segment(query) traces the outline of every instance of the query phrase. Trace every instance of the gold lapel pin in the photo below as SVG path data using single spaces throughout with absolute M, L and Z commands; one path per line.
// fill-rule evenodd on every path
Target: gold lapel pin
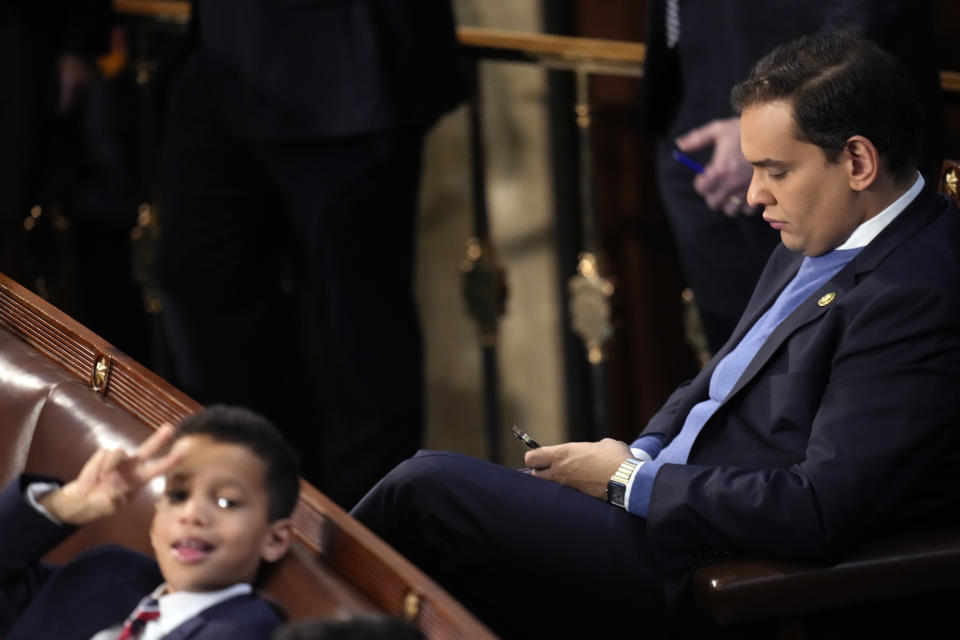
M 818 299 L 818 306 L 822 307 L 826 306 L 832 302 L 836 297 L 836 292 L 828 292 Z

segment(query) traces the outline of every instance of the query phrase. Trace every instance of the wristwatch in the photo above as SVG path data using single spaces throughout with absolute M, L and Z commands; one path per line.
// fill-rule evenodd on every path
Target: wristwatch
M 636 458 L 629 457 L 620 465 L 618 469 L 611 477 L 607 485 L 607 502 L 622 509 L 626 509 L 625 500 L 626 488 L 636 469 L 644 463 Z

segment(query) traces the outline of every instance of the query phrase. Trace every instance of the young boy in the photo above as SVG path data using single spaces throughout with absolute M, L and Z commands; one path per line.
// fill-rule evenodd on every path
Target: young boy
M 164 424 L 131 455 L 119 449 L 94 453 L 75 480 L 59 487 L 25 475 L 0 492 L 0 634 L 6 640 L 47 638 L 61 640 L 111 640 L 133 638 L 152 640 L 267 639 L 282 622 L 279 612 L 254 594 L 251 587 L 262 561 L 274 562 L 284 555 L 291 541 L 291 514 L 299 491 L 297 456 L 268 421 L 244 409 L 216 406 L 184 419 L 177 429 Z M 103 546 L 82 554 L 61 568 L 40 564 L 39 558 L 79 526 L 117 513 L 142 486 L 164 473 L 165 485 L 152 522 L 150 536 L 156 560 L 117 546 Z M 171 442 L 172 446 L 165 455 L 157 456 Z

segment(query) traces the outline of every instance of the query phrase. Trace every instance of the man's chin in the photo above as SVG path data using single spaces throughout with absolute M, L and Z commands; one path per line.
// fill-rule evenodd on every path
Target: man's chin
M 785 231 L 781 230 L 780 233 L 780 238 L 782 243 L 785 247 L 791 251 L 798 252 L 802 252 L 803 248 L 801 244 L 796 239 L 792 237 Z

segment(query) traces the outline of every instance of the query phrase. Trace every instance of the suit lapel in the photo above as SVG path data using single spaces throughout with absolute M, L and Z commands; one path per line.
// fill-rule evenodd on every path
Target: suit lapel
M 165 640 L 185 640 L 194 637 L 196 633 L 206 626 L 208 621 L 203 616 L 195 616 L 190 618 L 178 626 L 165 636 Z
M 763 367 L 772 356 L 789 337 L 800 328 L 816 319 L 826 312 L 831 305 L 842 299 L 847 292 L 854 286 L 855 258 L 802 303 L 786 318 L 777 326 L 763 344 L 729 393 L 725 401 L 732 397 L 750 381 Z M 833 298 L 823 305 L 818 302 L 828 294 L 833 294 Z
M 670 430 L 665 434 L 668 440 L 672 439 L 680 432 L 688 414 L 694 405 L 707 397 L 711 378 L 716 367 L 740 342 L 749 329 L 772 304 L 780 293 L 794 277 L 803 259 L 802 255 L 791 252 L 781 245 L 774 250 L 741 317 L 731 336 L 705 367 L 700 371 L 692 382 L 686 403 L 676 411 Z
M 218 619 L 225 614 L 229 616 L 230 612 L 249 600 L 250 596 L 246 595 L 240 595 L 228 599 L 202 611 L 198 614 L 188 619 L 178 626 L 165 636 L 165 640 L 186 640 L 201 637 L 202 632 L 206 635 L 210 635 L 212 627 L 222 624 Z
M 207 637 L 235 637 L 238 628 L 250 629 L 250 635 L 243 635 L 239 637 L 257 637 L 264 624 L 271 620 L 271 606 L 252 594 L 244 594 L 229 598 L 202 611 L 194 617 L 188 619 L 165 636 L 165 640 L 191 640 Z M 279 626 L 280 616 L 276 614 L 276 626 Z
M 779 295 L 793 279 L 798 271 L 803 260 L 803 255 L 784 249 L 787 253 L 786 258 L 782 260 L 784 264 L 770 277 L 770 283 L 758 288 L 744 312 L 733 333 L 721 353 L 721 357 L 726 355 L 736 347 L 748 331 L 773 304 Z
M 773 304 L 779 296 L 796 275 L 803 260 L 803 254 L 789 252 L 787 259 L 773 276 L 769 284 L 758 289 L 744 313 L 731 338 L 713 362 L 713 368 L 739 344 L 748 331 Z M 801 325 L 797 324 L 787 332 L 784 328 L 800 310 L 799 308 L 783 322 L 782 322 L 757 353 L 724 401 L 730 398 L 751 379 L 787 336 Z

